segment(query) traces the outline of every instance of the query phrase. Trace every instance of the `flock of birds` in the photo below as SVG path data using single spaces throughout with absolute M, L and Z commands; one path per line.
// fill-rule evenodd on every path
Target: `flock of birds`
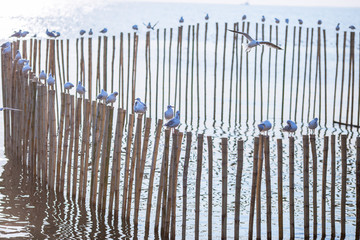
M 29 31 L 24 31 L 20 30 L 18 31 L 14 31 L 14 32 L 10 37 L 20 38 L 25 37 L 29 34 Z M 46 31 L 46 35 L 51 38 L 56 38 L 60 36 L 60 32 L 54 30 L 50 32 L 47 28 Z M 148 24 L 143 23 L 143 24 L 146 28 L 150 30 L 150 29 L 155 30 L 155 26 L 159 23 L 159 21 L 152 25 L 150 21 Z M 79 33 L 81 37 L 82 36 L 86 34 L 86 30 L 82 29 L 81 29 Z M 136 24 L 132 26 L 132 29 L 136 31 L 139 30 L 139 26 Z M 107 28 L 104 28 L 98 32 L 104 34 L 108 32 Z M 340 23 L 338 23 L 335 28 L 336 32 L 340 30 Z M 179 20 L 180 24 L 184 23 L 184 19 L 182 15 Z M 210 19 L 208 12 L 205 16 L 205 20 L 208 21 Z M 93 35 L 93 31 L 91 27 L 89 31 L 88 30 L 88 35 Z M 280 19 L 276 18 L 274 18 L 276 24 L 280 24 Z M 356 29 L 354 25 L 350 25 L 348 29 L 354 30 Z M 243 15 L 241 20 L 245 21 L 247 19 L 247 15 Z M 298 22 L 301 26 L 303 24 L 303 20 L 298 18 Z M 261 19 L 262 22 L 265 22 L 266 20 L 265 16 L 262 16 Z M 318 20 L 317 22 L 318 26 L 322 24 L 322 20 Z M 285 24 L 289 24 L 289 20 L 287 17 L 285 20 Z M 37 35 L 36 34 L 31 37 L 36 37 Z

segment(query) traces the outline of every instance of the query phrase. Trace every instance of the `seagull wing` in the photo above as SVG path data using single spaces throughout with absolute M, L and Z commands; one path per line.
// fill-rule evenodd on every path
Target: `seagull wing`
M 282 48 L 270 42 L 263 41 L 259 41 L 260 44 L 266 45 L 272 48 L 279 49 L 277 50 L 282 50 Z
M 4 107 L 3 110 L 7 110 L 18 111 L 22 111 L 22 110 L 8 107 Z
M 244 35 L 250 42 L 255 40 L 253 39 L 246 33 L 233 30 L 228 29 L 228 31 L 229 31 L 240 34 Z
M 158 21 L 151 27 L 153 28 L 160 22 Z

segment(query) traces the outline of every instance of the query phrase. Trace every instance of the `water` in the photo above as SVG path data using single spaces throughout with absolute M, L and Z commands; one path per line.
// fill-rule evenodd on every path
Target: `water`
M 207 11 L 210 16 L 208 41 L 208 68 L 209 90 L 213 86 L 214 36 L 214 22 L 219 20 L 218 83 L 220 85 L 222 70 L 223 30 L 224 22 L 229 22 L 229 27 L 245 13 L 252 23 L 250 31 L 254 31 L 254 20 L 259 20 L 262 14 L 270 20 L 277 16 L 289 17 L 291 22 L 288 42 L 292 40 L 292 26 L 300 16 L 304 21 L 304 27 L 314 27 L 320 10 L 324 28 L 328 29 L 328 43 L 329 85 L 333 84 L 335 53 L 334 49 L 335 34 L 332 30 L 339 21 L 342 27 L 359 22 L 360 18 L 355 8 L 341 8 L 271 7 L 236 5 L 165 4 L 157 3 L 119 3 L 110 1 L 103 4 L 77 5 L 62 5 L 37 12 L 29 11 L 20 15 L 3 15 L 0 35 L 0 39 L 5 39 L 14 30 L 26 28 L 44 38 L 44 31 L 47 27 L 61 32 L 64 38 L 71 38 L 71 63 L 75 61 L 74 44 L 80 28 L 98 30 L 106 26 L 111 34 L 117 35 L 121 31 L 127 32 L 134 23 L 153 22 L 159 21 L 159 28 L 178 26 L 178 14 L 183 15 L 187 24 L 201 22 Z M 15 161 L 9 161 L 4 155 L 3 138 L 0 138 L 0 163 L 0 238 L 6 237 L 43 239 L 78 238 L 132 238 L 134 233 L 134 225 L 107 221 L 108 215 L 100 216 L 90 210 L 87 198 L 84 206 L 61 196 L 52 196 L 40 187 L 29 184 L 29 179 L 23 174 Z M 199 117 L 195 103 L 193 120 L 185 122 L 183 113 L 180 131 L 193 131 L 192 153 L 189 166 L 188 191 L 187 238 L 194 238 L 194 222 L 196 163 L 196 132 L 214 136 L 213 238 L 218 239 L 221 233 L 221 137 L 229 137 L 228 190 L 228 237 L 233 238 L 236 158 L 236 139 L 244 139 L 244 164 L 242 184 L 240 218 L 240 235 L 244 240 L 248 230 L 248 216 L 251 186 L 253 137 L 257 135 L 256 121 L 259 117 L 259 102 L 256 101 L 256 110 L 250 108 L 250 116 L 247 121 L 244 100 L 238 122 L 233 121 L 234 114 L 228 119 L 228 110 L 225 109 L 225 119 L 221 121 L 220 111 L 221 105 L 217 105 L 216 121 L 209 120 L 212 116 L 212 110 L 207 111 L 206 122 L 202 108 Z M 349 134 L 347 202 L 347 237 L 352 238 L 355 232 L 355 139 L 358 135 L 357 131 L 333 126 L 321 119 L 322 123 L 321 128 L 317 131 L 318 161 L 318 206 L 320 206 L 322 157 L 322 136 L 332 134 Z M 279 107 L 277 106 L 276 117 L 271 119 L 275 125 L 270 137 L 272 199 L 273 215 L 272 219 L 273 237 L 277 238 L 277 181 L 276 138 L 284 138 L 283 168 L 284 198 L 284 235 L 289 237 L 288 168 L 288 139 L 279 131 L 282 124 L 278 116 Z M 300 127 L 295 137 L 295 215 L 296 237 L 303 238 L 302 165 L 302 134 L 308 134 L 307 125 L 299 123 Z M 207 146 L 205 140 L 201 185 L 200 239 L 207 238 L 207 173 Z M 154 126 L 152 126 L 147 162 L 145 169 L 139 216 L 138 237 L 143 238 L 144 232 L 145 211 L 151 154 L 153 148 Z M 183 141 L 179 172 L 177 199 L 177 237 L 181 236 L 182 202 L 182 173 L 185 150 L 185 141 Z M 340 193 L 341 185 L 340 140 L 337 136 L 336 177 L 336 216 L 340 216 Z M 154 222 L 157 191 L 163 145 L 161 142 L 154 184 L 153 203 L 151 223 Z M 145 28 L 139 26 L 140 43 L 138 69 L 144 69 Z M 266 235 L 265 216 L 266 209 L 263 203 L 262 214 L 262 237 Z M 203 25 L 201 25 L 199 49 L 199 55 L 203 58 Z M 226 76 L 230 75 L 230 56 L 227 52 L 226 69 Z M 138 84 L 145 80 L 145 72 L 138 70 Z M 155 58 L 155 33 L 152 33 L 152 58 Z M 201 106 L 206 103 L 208 108 L 212 109 L 212 99 L 201 100 Z M 232 34 L 228 34 L 227 48 L 229 53 L 232 45 Z M 71 64 L 71 81 L 75 81 L 76 71 Z M 340 233 L 340 219 L 337 217 L 336 227 L 337 237 Z M 176 53 L 175 34 L 173 39 L 172 56 Z M 283 38 L 284 24 L 279 27 L 279 37 Z M 144 97 L 144 89 L 137 87 L 137 94 Z M 175 61 L 172 59 L 172 76 L 175 76 Z M 262 202 L 265 202 L 265 186 L 263 181 Z M 156 237 L 151 225 L 149 239 Z M 281 71 L 282 56 L 279 56 L 278 71 Z M 330 159 L 328 159 L 328 184 L 330 179 Z M 200 79 L 203 79 L 203 67 L 200 63 Z M 250 65 L 250 79 L 253 79 L 253 66 Z M 327 216 L 329 216 L 330 202 L 327 201 Z M 327 199 L 331 199 L 329 185 L 327 191 Z M 327 233 L 330 233 L 330 222 L 327 220 Z M 183 61 L 185 57 L 185 42 L 183 42 Z M 249 99 L 253 99 L 251 83 Z M 327 96 L 331 105 L 333 96 Z M 333 116 L 329 109 L 328 120 Z M 302 50 L 305 45 L 303 32 Z M 220 87 L 216 95 L 220 99 Z M 1 135 L 3 136 L 3 126 L 0 126 Z M 289 46 L 288 59 L 292 50 Z M 227 77 L 226 85 L 228 90 L 229 83 Z M 321 227 L 319 218 L 318 232 Z M 310 159 L 310 177 L 312 172 Z M 310 202 L 312 194 L 310 184 Z M 151 71 L 154 79 L 155 70 Z M 286 119 L 290 112 L 285 112 Z M 109 38 L 108 46 L 112 46 Z M 230 102 L 226 95 L 225 101 Z M 159 108 L 158 115 L 163 111 Z M 185 25 L 184 33 L 188 31 Z M 269 59 L 266 54 L 263 59 Z M 312 216 L 312 206 L 309 215 Z

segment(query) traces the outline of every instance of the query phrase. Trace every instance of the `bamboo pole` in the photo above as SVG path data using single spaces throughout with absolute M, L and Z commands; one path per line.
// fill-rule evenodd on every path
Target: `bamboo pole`
M 315 238 L 317 235 L 317 155 L 316 150 L 315 135 L 311 133 L 310 138 L 311 150 L 312 154 L 313 166 L 312 164 L 313 172 L 313 237 Z
M 232 52 L 231 63 L 230 80 L 230 85 L 229 92 L 230 96 L 229 107 L 229 124 L 231 123 L 230 121 L 231 117 L 231 113 L 232 99 L 232 94 L 233 78 L 234 60 L 235 51 L 236 37 L 239 34 L 233 34 L 233 41 Z M 234 28 L 232 29 L 236 30 L 237 24 L 238 23 L 234 23 Z
M 126 205 L 128 186 L 129 166 L 130 156 L 131 150 L 130 152 L 132 141 L 133 130 L 134 122 L 134 115 L 130 113 L 129 117 L 128 132 L 126 148 L 125 164 L 124 169 L 124 184 L 123 191 L 122 210 L 122 219 L 125 219 L 126 209 Z
M 228 139 L 226 138 L 222 138 L 222 218 L 221 216 L 222 222 L 222 228 L 221 239 L 226 239 L 227 237 L 227 230 L 226 232 L 227 224 L 227 190 L 228 172 L 227 168 L 228 162 Z
M 186 137 L 186 150 L 184 163 L 183 178 L 183 202 L 182 221 L 182 239 L 185 240 L 186 238 L 186 226 L 187 206 L 187 189 L 188 171 L 190 158 L 191 146 L 192 138 L 192 134 L 191 132 L 187 132 Z M 209 201 L 211 199 L 209 194 Z
M 262 120 L 263 118 L 263 60 L 264 50 L 264 46 L 261 47 L 260 64 L 260 116 Z M 262 36 L 262 41 L 265 41 L 264 36 L 264 24 L 262 24 L 262 32 L 261 30 Z M 270 37 L 271 39 L 271 34 Z M 270 60 L 269 63 L 270 65 Z M 270 52 L 269 53 L 270 55 Z
M 70 140 L 69 145 L 68 158 L 67 177 L 67 195 L 68 199 L 70 197 L 71 187 L 71 175 L 72 159 L 74 140 L 74 131 L 75 133 L 74 126 L 75 120 L 74 97 L 72 94 L 70 97 L 70 122 L 69 126 L 70 130 L 70 134 L 69 138 Z
M 195 192 L 196 190 L 195 197 L 195 239 L 199 239 L 199 235 L 200 229 L 199 230 L 200 218 L 200 195 L 201 185 L 200 187 L 201 181 L 202 164 L 203 156 L 203 134 L 198 134 L 197 140 L 198 138 L 197 150 L 198 148 L 197 155 L 197 162 L 196 181 L 196 187 Z
M 98 36 L 98 43 L 97 60 L 97 64 L 96 81 L 96 92 L 99 92 L 100 90 L 100 59 L 101 43 L 101 36 Z
M 294 66 L 295 51 L 296 41 L 296 26 L 294 26 L 293 37 L 293 41 L 292 56 L 291 73 L 290 89 L 290 93 L 289 114 L 289 118 L 291 118 L 292 108 L 292 102 L 293 88 L 293 84 Z
M 212 226 L 213 200 L 212 202 L 213 194 L 213 143 L 212 138 L 211 136 L 207 136 L 208 152 L 208 239 L 212 239 Z
M 294 137 L 289 137 L 289 200 L 290 208 L 289 206 L 290 218 L 290 239 L 295 239 L 295 230 L 294 211 L 295 211 L 294 206 L 294 194 L 295 190 L 294 183 Z
M 276 105 L 277 91 L 277 82 L 278 62 L 278 51 L 276 48 L 275 53 L 275 62 L 274 83 L 274 103 L 273 116 L 275 120 Z M 276 25 L 276 41 L 276 45 L 278 45 L 278 25 Z
M 56 173 L 56 190 L 59 191 L 60 191 L 60 172 L 61 164 L 62 150 L 63 132 L 65 112 L 65 93 L 61 93 L 61 106 L 60 119 L 60 123 L 58 131 L 58 150 L 57 154 Z
M 88 40 L 88 90 L 88 99 L 91 100 L 92 98 L 92 37 L 89 37 Z
M 282 240 L 283 238 L 283 152 L 282 139 L 277 139 L 277 147 L 278 169 L 277 173 L 278 171 L 278 225 L 279 239 Z
M 59 191 L 62 192 L 64 191 L 65 169 L 66 169 L 67 159 L 67 155 L 69 143 L 70 129 L 70 105 L 71 103 L 70 96 L 69 94 L 65 94 L 65 122 L 64 137 L 62 158 L 60 172 L 60 186 Z
M 55 91 L 53 90 L 49 90 L 49 112 L 48 110 L 49 116 L 49 167 L 49 174 L 48 172 L 49 178 L 49 185 L 51 190 L 54 190 L 55 173 L 56 153 L 56 130 L 55 109 L 54 107 L 55 103 Z
M 118 108 L 120 108 L 120 100 L 121 102 L 121 108 L 124 109 L 124 59 L 124 51 L 123 47 L 124 43 L 123 33 L 121 31 L 120 36 L 120 47 L 119 54 L 120 58 L 119 63 L 119 88 L 122 90 L 118 92 L 121 93 L 121 98 L 119 98 L 118 104 Z
M 360 137 L 357 137 L 356 140 L 356 228 L 355 239 L 360 239 Z
M 168 80 L 168 105 L 170 105 L 171 88 L 171 50 L 172 42 L 173 30 L 174 29 L 170 28 L 170 32 L 169 47 L 169 57 L 168 61 L 169 63 Z
M 284 49 L 283 72 L 282 90 L 282 104 L 281 117 L 281 121 L 283 121 L 284 111 L 284 101 L 285 87 L 286 69 L 286 61 L 287 43 L 288 29 L 288 25 L 286 25 L 285 34 L 285 44 Z
M 223 112 L 224 100 L 224 96 L 225 80 L 225 62 L 226 50 L 226 46 L 227 30 L 227 23 L 225 22 L 224 39 L 223 56 L 223 65 L 222 82 L 222 89 L 221 106 L 221 122 L 223 122 Z
M 197 23 L 196 30 L 196 64 L 197 88 L 197 114 L 198 124 L 199 126 L 200 114 L 200 96 L 199 73 L 199 49 L 198 45 L 199 41 L 199 23 Z M 226 23 L 225 25 L 227 25 Z M 225 34 L 226 36 L 226 33 Z
M 195 28 L 193 24 L 192 29 L 192 52 L 191 69 L 191 92 L 190 96 L 191 108 L 191 124 L 193 120 L 193 98 L 194 94 L 193 90 L 194 74 L 193 76 L 194 70 L 194 58 L 195 40 Z
M 206 52 L 207 46 L 207 38 L 208 26 L 208 22 L 205 23 L 205 28 L 204 45 L 204 90 L 204 116 L 206 120 L 207 115 L 206 111 L 206 107 L 207 97 L 206 98 L 207 92 L 207 87 L 206 83 L 207 81 L 207 77 L 206 79 L 207 73 L 206 75 L 207 70 L 206 66 L 207 66 L 206 62 L 207 56 Z
M 256 235 L 256 239 L 261 239 L 261 181 L 262 177 L 263 161 L 264 141 L 265 136 L 261 135 L 259 137 L 259 141 L 258 160 L 257 171 L 256 190 Z
M 115 52 L 115 36 L 112 36 L 112 41 L 113 39 L 112 43 L 113 43 L 112 51 L 113 49 L 112 54 L 111 70 L 111 92 L 114 92 L 114 68 Z
M 77 102 L 75 112 L 76 116 L 75 117 L 75 128 L 74 147 L 74 160 L 73 167 L 72 192 L 72 196 L 74 200 L 76 197 L 77 188 L 78 172 L 78 163 L 79 143 L 79 133 L 81 118 L 82 99 L 81 98 L 77 98 Z
M 246 52 L 246 98 L 247 102 L 246 109 L 246 118 L 248 121 L 249 117 L 249 59 L 248 52 Z M 249 32 L 250 22 L 247 22 L 247 35 Z
M 235 220 L 234 239 L 239 239 L 240 216 L 240 202 L 241 186 L 243 167 L 243 158 L 244 144 L 243 140 L 238 140 L 237 143 L 237 164 L 236 183 L 235 202 Z
M 106 91 L 108 91 L 107 86 L 107 52 L 108 38 L 107 36 L 103 36 L 104 45 L 103 46 L 104 50 L 103 51 L 103 89 Z
M 136 77 L 136 70 L 137 60 L 138 42 L 138 34 L 137 36 L 134 32 L 134 38 L 133 55 L 133 60 L 132 77 L 132 105 L 130 106 L 134 106 L 135 100 L 135 95 Z M 131 109 L 133 110 L 133 108 Z M 133 113 L 135 112 L 131 112 Z
M 307 68 L 307 64 L 308 56 L 307 58 L 308 52 L 308 40 L 309 32 L 309 28 L 306 28 L 306 40 L 305 57 L 304 74 L 303 92 L 302 99 L 302 104 L 301 121 L 303 121 L 304 120 L 303 115 L 304 117 L 304 113 L 305 97 L 306 82 L 306 78 L 307 74 L 306 75 Z M 309 105 L 308 107 L 310 107 Z
M 165 74 L 165 68 L 166 60 L 165 62 L 166 56 L 166 28 L 164 28 L 164 38 L 163 43 L 164 41 L 163 50 L 163 70 L 162 77 L 163 75 L 162 84 L 162 109 L 166 108 L 165 107 Z M 188 38 L 188 56 L 189 54 L 189 36 Z M 186 112 L 187 110 L 187 100 L 186 102 Z M 190 25 L 189 27 L 189 33 L 190 31 Z M 188 65 L 188 59 L 187 61 L 187 67 Z M 187 93 L 187 87 L 186 89 L 186 95 Z M 188 72 L 188 67 L 187 70 Z M 187 111 L 186 114 L 187 116 Z M 162 118 L 163 120 L 163 115 Z M 187 99 L 187 96 L 186 97 Z
M 324 104 L 325 110 L 325 125 L 327 122 L 327 65 L 326 48 L 326 33 L 325 29 L 323 29 L 324 47 L 324 91 L 325 95 L 324 98 L 325 106 Z M 353 104 L 352 105 L 353 107 Z
M 328 151 L 328 147 L 329 137 L 325 135 L 324 140 L 323 158 L 323 162 L 322 181 L 322 204 L 321 202 L 322 210 L 322 218 L 321 216 L 322 221 L 321 226 L 322 224 L 322 237 L 324 238 L 326 235 L 326 185 L 327 169 Z
M 300 78 L 300 59 L 301 53 L 300 55 L 301 43 L 301 36 L 302 28 L 303 27 L 299 26 L 298 50 L 297 72 L 296 95 L 295 103 L 294 114 L 294 118 L 296 121 L 297 117 L 298 99 L 299 86 Z
M 159 145 L 161 132 L 163 121 L 162 119 L 159 119 L 157 123 L 155 140 L 153 153 L 152 160 L 150 175 L 148 191 L 147 204 L 146 213 L 145 228 L 148 229 L 150 224 L 150 220 L 151 208 L 153 189 L 153 185 L 156 167 L 156 163 L 157 159 Z
M 128 34 L 128 59 L 127 76 L 127 100 L 126 107 L 129 108 L 129 97 L 130 81 L 130 64 L 131 60 L 130 62 L 131 46 L 131 39 L 130 41 L 131 36 L 129 32 Z
M 157 29 L 157 55 L 156 72 L 156 92 L 155 107 L 155 111 L 157 117 L 158 111 L 158 98 L 159 82 L 159 48 L 160 50 L 159 41 L 159 29 Z
M 303 160 L 304 158 L 303 165 L 303 175 L 304 183 L 303 181 L 304 201 L 304 237 L 305 239 L 309 239 L 310 235 L 309 230 L 309 136 L 307 135 L 303 135 Z
M 341 178 L 342 176 L 341 185 L 341 220 L 340 218 L 341 226 L 341 233 L 340 235 L 341 239 L 345 239 L 346 229 L 346 188 L 347 168 L 347 145 L 346 147 L 347 139 L 347 135 L 342 134 L 344 135 L 341 135 L 341 163 L 342 169 Z
M 342 122 L 342 109 L 343 97 L 343 93 L 345 77 L 345 67 L 346 47 L 346 30 L 344 33 L 343 47 L 343 51 L 342 68 L 342 78 L 340 94 L 340 99 L 339 122 Z
M 68 38 L 67 41 L 67 82 L 69 82 L 69 55 L 70 57 L 69 51 L 69 47 L 70 43 Z
M 336 176 L 336 156 L 335 143 L 336 145 L 335 135 L 331 135 L 331 218 L 331 238 L 335 238 L 335 194 L 336 188 L 335 190 Z
M 214 104 L 213 115 L 213 120 L 216 120 L 216 94 L 217 78 L 217 56 L 218 40 L 218 24 L 216 21 L 216 32 L 215 49 L 215 54 L 214 75 L 214 99 L 213 106 Z
M 308 87 L 309 91 L 308 100 L 308 106 L 307 119 L 308 121 L 310 116 L 311 96 L 311 77 L 312 61 L 312 55 L 313 41 L 313 37 L 314 33 L 313 35 L 314 30 L 315 29 L 311 28 L 311 34 L 310 49 L 309 66 L 309 83 Z
M 253 97 L 254 95 L 253 112 L 253 119 L 255 119 L 255 115 L 256 107 L 255 109 L 256 92 L 256 86 L 257 70 L 257 48 L 255 49 L 254 64 L 254 82 L 253 80 L 254 84 L 254 93 Z M 258 37 L 258 23 L 256 23 L 255 30 L 255 34 L 257 40 Z M 270 65 L 270 60 L 269 63 Z M 272 27 L 271 25 L 270 27 Z
M 254 222 L 255 202 L 255 198 L 256 190 L 257 182 L 256 184 L 257 179 L 258 161 L 259 141 L 259 137 L 255 137 L 254 140 L 254 144 L 253 163 L 253 167 L 252 184 L 251 191 L 250 206 L 249 219 L 248 238 L 249 240 L 253 238 L 253 228 Z
M 266 191 L 266 201 L 267 209 L 266 213 L 267 221 L 267 239 L 271 239 L 272 238 L 271 221 L 271 214 L 272 216 L 271 209 L 271 185 L 270 166 L 270 151 L 269 140 L 269 136 L 265 136 L 264 139 L 264 146 L 265 166 L 265 171 Z

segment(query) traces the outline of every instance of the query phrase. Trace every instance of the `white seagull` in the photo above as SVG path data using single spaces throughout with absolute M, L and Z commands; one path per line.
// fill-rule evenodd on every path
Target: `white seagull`
M 28 31 L 24 31 L 23 32 L 22 31 L 20 35 L 22 36 L 20 37 L 25 37 L 30 33 Z
M 137 31 L 138 29 L 138 25 L 134 25 L 133 24 L 132 29 Z
M 167 109 L 164 114 L 166 120 L 168 121 L 174 117 L 174 115 L 173 106 L 169 105 L 168 104 Z
M 14 61 L 15 60 L 16 61 L 21 59 L 21 54 L 19 50 L 17 50 L 15 57 Z
M 264 121 L 258 125 L 258 128 L 260 132 L 264 132 L 265 134 L 265 131 L 268 136 L 268 130 L 270 130 L 272 126 L 271 122 L 267 120 Z
M 340 23 L 338 23 L 335 29 L 337 31 L 341 30 L 340 29 Z
M 97 99 L 102 100 L 106 101 L 105 100 L 107 99 L 108 95 L 108 93 L 103 89 L 102 88 L 101 92 L 97 97 Z
M 25 64 L 29 64 L 29 60 L 23 59 L 19 59 L 17 64 L 19 65 L 17 66 L 23 66 Z
M 70 82 L 66 82 L 64 85 L 64 89 L 67 90 L 68 94 L 69 92 L 69 90 L 75 86 L 71 83 Z
M 286 25 L 287 24 L 289 23 L 289 19 L 287 17 L 285 20 Z
M 23 110 L 8 107 L 2 107 L 1 109 L 0 107 L 0 111 L 6 110 L 15 111 L 21 111 Z
M 180 111 L 177 111 L 176 114 L 176 116 L 165 124 L 163 125 L 166 126 L 168 128 L 177 128 L 175 127 L 179 126 L 180 122 Z
M 53 30 L 53 32 L 50 32 L 47 28 L 46 31 L 47 36 L 52 37 L 54 37 L 55 39 L 56 35 Z
M 247 16 L 245 15 L 243 15 L 242 18 L 243 21 L 246 20 Z
M 265 45 L 270 46 L 268 47 L 274 48 L 279 50 L 283 50 L 280 47 L 270 42 L 264 41 L 259 41 L 255 40 L 246 33 L 236 31 L 228 29 L 229 31 L 240 34 L 244 35 L 248 40 L 250 42 L 246 43 L 243 43 L 243 48 L 244 48 L 246 52 L 250 52 L 252 48 L 253 48 L 262 44 Z
M 278 18 L 275 18 L 275 23 L 278 23 L 276 24 L 280 23 L 280 20 Z
M 184 18 L 181 16 L 180 20 L 179 18 L 179 23 L 183 23 L 184 22 Z
M 32 68 L 27 64 L 25 64 L 22 69 L 22 73 L 26 75 Z
M 289 121 L 288 119 L 287 124 L 283 129 L 283 131 L 287 132 L 291 133 L 290 134 L 295 132 L 297 129 L 297 125 L 295 124 L 296 123 L 290 120 Z
M 118 92 L 115 92 L 111 94 L 106 98 L 106 104 L 111 103 L 111 105 L 116 101 L 116 97 L 118 94 Z
M 83 87 L 81 81 L 79 81 L 76 89 L 76 92 L 80 94 L 81 95 L 85 94 L 86 91 L 84 85 Z
M 206 13 L 205 20 L 209 20 L 209 15 L 207 14 Z
M 85 34 L 86 32 L 86 31 L 82 29 L 81 31 L 80 29 L 80 34 L 81 36 Z
M 14 35 L 13 33 L 10 37 L 14 37 L 19 38 L 21 37 L 21 32 L 23 31 L 19 30 L 18 32 L 14 31 Z
M 354 25 L 352 25 L 348 27 L 352 30 L 355 30 L 356 29 Z
M 7 47 L 2 50 L 2 54 L 6 55 L 7 54 L 11 53 L 11 46 L 9 46 Z
M 308 128 L 312 130 L 313 134 L 314 134 L 316 127 L 317 129 L 318 123 L 318 118 L 315 118 L 309 122 L 308 127 Z
M 10 42 L 6 42 L 2 44 L 1 47 L 3 49 L 8 47 L 12 45 L 11 44 Z
M 302 25 L 303 24 L 303 20 L 302 19 L 298 19 L 299 24 Z
M 105 28 L 101 30 L 101 31 L 99 32 L 104 34 L 108 31 L 107 28 Z
M 53 78 L 51 73 L 50 72 L 47 80 L 47 82 L 49 86 L 53 86 L 55 83 L 55 79 Z M 65 87 L 66 83 L 64 86 L 65 90 L 66 88 Z M 70 86 L 69 90 L 71 88 Z
M 317 23 L 319 25 L 323 24 L 322 23 L 322 20 L 319 19 Z
M 265 22 L 265 18 L 266 17 L 262 16 L 261 21 L 264 22 Z
M 93 35 L 93 32 L 91 27 L 88 34 L 90 35 Z
M 145 103 L 141 102 L 140 98 L 136 98 L 135 101 L 134 108 L 134 112 L 137 113 L 142 114 L 146 112 L 147 108 Z
M 44 71 L 43 69 L 39 75 L 39 79 L 42 80 L 46 80 L 47 76 L 45 72 Z

